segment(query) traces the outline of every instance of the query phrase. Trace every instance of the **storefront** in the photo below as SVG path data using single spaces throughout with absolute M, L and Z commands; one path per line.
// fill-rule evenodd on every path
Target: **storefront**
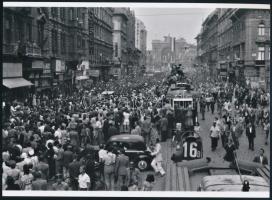
M 22 63 L 3 63 L 3 77 L 2 75 L 3 80 L 2 93 L 2 97 L 4 101 L 12 101 L 15 99 L 22 99 L 27 98 L 30 93 L 31 86 L 33 86 L 33 83 L 27 80 L 22 77 Z

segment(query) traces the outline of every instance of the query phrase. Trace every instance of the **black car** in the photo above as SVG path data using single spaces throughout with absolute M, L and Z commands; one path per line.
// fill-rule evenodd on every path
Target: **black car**
M 119 151 L 121 149 L 125 149 L 125 156 L 126 154 L 129 158 L 131 162 L 132 160 L 135 164 L 135 167 L 139 168 L 141 171 L 146 170 L 150 168 L 153 157 L 147 147 L 142 136 L 136 135 L 124 134 L 120 134 L 122 135 L 116 135 L 111 137 L 106 144 L 106 150 L 110 146 L 111 146 Z

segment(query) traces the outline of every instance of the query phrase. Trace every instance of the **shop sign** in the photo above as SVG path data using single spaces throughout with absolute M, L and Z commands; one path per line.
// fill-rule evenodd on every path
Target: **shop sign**
M 55 65 L 55 71 L 57 72 L 61 72 L 61 60 L 56 60 Z
M 100 73 L 100 71 L 98 70 L 90 70 L 89 72 L 89 76 L 98 77 L 99 77 Z
M 45 63 L 43 71 L 43 74 L 50 74 L 51 72 L 50 63 Z
M 32 69 L 43 69 L 44 67 L 44 62 L 39 60 L 36 60 L 32 62 Z
M 66 67 L 65 66 L 65 61 L 60 60 L 56 60 L 55 66 L 56 64 L 55 69 L 55 71 L 58 73 L 64 72 Z
M 18 77 L 22 77 L 22 63 L 3 63 L 3 76 L 1 77 L 5 78 Z

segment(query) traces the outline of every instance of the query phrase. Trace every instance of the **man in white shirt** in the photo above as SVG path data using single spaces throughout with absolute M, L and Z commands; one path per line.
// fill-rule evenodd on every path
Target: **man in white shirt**
M 211 144 L 211 148 L 213 152 L 216 148 L 218 144 L 219 134 L 220 130 L 218 126 L 216 126 L 216 122 L 214 122 L 213 125 L 210 130 Z
M 79 190 L 85 191 L 89 190 L 90 186 L 90 177 L 86 174 L 85 170 L 85 166 L 81 166 L 80 169 L 80 174 L 78 178 L 79 188 Z
M 165 171 L 162 167 L 162 162 L 163 160 L 161 150 L 161 146 L 159 142 L 159 141 L 158 137 L 156 140 L 156 144 L 154 150 L 151 154 L 151 155 L 155 156 L 151 163 L 151 165 L 153 168 L 156 174 L 157 173 L 159 172 L 163 177 L 165 175 Z
M 115 167 L 116 155 L 112 153 L 113 148 L 109 148 L 107 153 L 103 156 L 104 166 L 104 174 L 105 182 L 107 186 L 107 189 L 112 191 L 114 188 L 114 171 Z

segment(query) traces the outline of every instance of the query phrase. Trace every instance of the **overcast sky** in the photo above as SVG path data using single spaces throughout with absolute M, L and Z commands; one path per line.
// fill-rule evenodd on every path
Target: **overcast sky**
M 151 51 L 151 44 L 152 40 L 156 39 L 163 40 L 163 36 L 169 35 L 177 38 L 181 37 L 185 38 L 187 42 L 191 43 L 196 44 L 195 37 L 200 31 L 202 23 L 205 19 L 215 8 L 210 9 L 206 8 L 201 9 L 199 8 L 133 8 L 136 17 L 144 22 L 147 30 L 147 49 Z

